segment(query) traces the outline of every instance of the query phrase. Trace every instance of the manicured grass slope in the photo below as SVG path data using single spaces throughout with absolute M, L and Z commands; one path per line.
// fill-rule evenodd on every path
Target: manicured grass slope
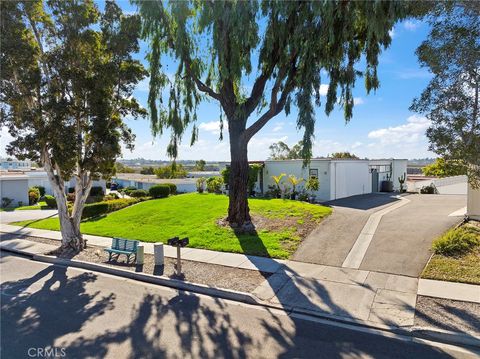
M 82 222 L 81 229 L 83 233 L 104 236 L 115 236 L 151 242 L 163 242 L 174 236 L 189 236 L 191 247 L 282 258 L 287 258 L 297 247 L 301 240 L 298 230 L 300 226 L 320 222 L 322 218 L 331 213 L 331 208 L 295 201 L 275 199 L 270 200 L 256 199 L 249 200 L 251 213 L 271 220 L 277 224 L 274 229 L 268 229 L 259 230 L 257 235 L 236 235 L 232 229 L 217 225 L 217 221 L 226 216 L 228 204 L 228 197 L 220 195 L 192 193 L 143 202 L 110 214 L 104 217 Z M 29 224 L 29 221 L 19 223 L 37 228 L 59 230 L 58 218 L 51 218 Z M 289 226 L 282 226 L 282 222 L 288 222 Z

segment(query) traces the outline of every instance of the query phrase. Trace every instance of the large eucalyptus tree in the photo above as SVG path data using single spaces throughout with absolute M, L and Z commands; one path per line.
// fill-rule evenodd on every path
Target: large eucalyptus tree
M 434 76 L 420 96 L 413 101 L 411 110 L 424 114 L 432 122 L 427 131 L 427 136 L 430 142 L 430 149 L 442 157 L 446 164 L 450 163 L 462 171 L 466 170 L 470 185 L 476 188 L 480 188 L 480 3 L 475 1 L 436 1 L 427 18 L 431 28 L 428 38 L 419 46 L 416 52 L 421 65 L 429 69 Z
M 302 156 L 307 161 L 311 156 L 315 119 L 315 107 L 321 105 L 320 88 L 321 80 L 330 82 L 324 110 L 328 116 L 336 104 L 343 106 L 346 122 L 352 117 L 353 99 L 352 90 L 358 77 L 363 75 L 367 92 L 380 86 L 377 74 L 378 58 L 382 48 L 389 46 L 391 38 L 389 33 L 396 21 L 409 15 L 408 2 L 390 1 L 263 1 L 170 1 L 166 2 L 158 1 L 133 1 L 138 5 L 143 21 L 145 37 L 150 41 L 150 83 L 149 106 L 154 134 L 160 133 L 166 128 L 171 128 L 171 140 L 167 150 L 170 156 L 176 158 L 178 145 L 187 128 L 193 124 L 192 144 L 198 137 L 196 109 L 200 101 L 207 97 L 218 102 L 221 108 L 221 125 L 223 129 L 223 113 L 228 123 L 231 163 L 228 220 L 233 227 L 249 224 L 250 218 L 247 197 L 248 167 L 247 147 L 250 140 L 273 118 L 283 111 L 288 115 L 293 105 L 298 108 L 297 127 L 304 130 Z M 165 56 L 173 57 L 178 65 L 174 78 L 167 77 L 161 65 Z M 359 71 L 355 66 L 363 57 L 364 61 L 363 71 Z M 168 100 L 162 99 L 162 90 L 168 88 Z
M 132 146 L 134 136 L 121 119 L 128 115 L 135 117 L 147 114 L 131 96 L 135 86 L 146 74 L 142 64 L 132 58 L 132 53 L 139 50 L 140 20 L 138 16 L 125 16 L 115 3 L 106 1 L 104 13 L 100 13 L 93 1 L 55 0 L 45 1 L 1 1 L 1 122 L 8 127 L 14 139 L 7 147 L 8 153 L 22 159 L 26 158 L 41 163 L 46 171 L 57 201 L 62 237 L 62 247 L 79 250 L 84 246 L 79 226 L 84 205 L 94 179 L 111 176 L 114 172 L 115 159 L 121 154 L 121 141 L 128 148 Z M 75 190 L 76 196 L 71 212 L 67 206 L 64 183 L 72 177 L 76 180 Z

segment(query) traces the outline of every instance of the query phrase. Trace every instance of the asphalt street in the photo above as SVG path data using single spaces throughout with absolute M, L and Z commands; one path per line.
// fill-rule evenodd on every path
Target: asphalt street
M 77 358 L 266 358 L 445 358 L 473 358 L 478 356 L 464 349 L 401 337 L 380 335 L 371 330 L 353 330 L 348 326 L 310 319 L 262 308 L 118 278 L 112 276 L 45 264 L 2 252 L 0 259 L 1 281 L 1 358 L 22 358 L 54 351 L 58 357 Z

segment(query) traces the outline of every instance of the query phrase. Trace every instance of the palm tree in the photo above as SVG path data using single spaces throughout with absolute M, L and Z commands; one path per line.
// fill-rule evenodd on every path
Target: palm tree
M 298 178 L 294 175 L 289 175 L 288 179 L 289 181 L 292 185 L 292 199 L 295 199 L 297 193 L 296 192 L 296 186 L 297 186 L 305 180 L 302 178 Z

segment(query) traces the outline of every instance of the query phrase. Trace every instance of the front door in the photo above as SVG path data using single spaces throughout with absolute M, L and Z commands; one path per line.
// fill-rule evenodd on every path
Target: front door
M 378 173 L 376 169 L 372 169 L 372 192 L 378 192 L 379 178 L 379 177 Z

